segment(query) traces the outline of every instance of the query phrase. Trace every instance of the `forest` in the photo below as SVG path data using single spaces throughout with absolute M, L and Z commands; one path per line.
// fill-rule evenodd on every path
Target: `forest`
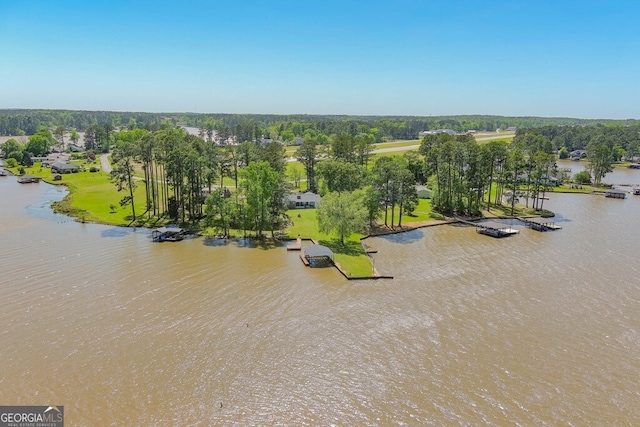
M 370 133 L 374 135 L 376 143 L 388 139 L 417 139 L 420 132 L 435 129 L 451 129 L 457 132 L 464 132 L 469 130 L 486 131 L 493 131 L 510 127 L 525 128 L 534 128 L 566 126 L 575 127 L 598 124 L 623 126 L 640 125 L 637 120 L 591 120 L 570 118 L 520 117 L 486 116 L 481 115 L 463 116 L 354 116 L 308 115 L 227 114 L 161 113 L 56 110 L 20 110 L 2 109 L 0 113 L 0 135 L 32 135 L 42 126 L 53 128 L 60 126 L 81 132 L 93 125 L 106 125 L 116 129 L 123 128 L 158 128 L 162 123 L 213 129 L 221 135 L 233 136 L 240 142 L 266 136 L 275 137 L 285 142 L 304 137 L 307 133 L 328 135 Z
M 27 116 L 41 125 L 23 146 L 12 139 L 0 146 L 7 160 L 27 166 L 31 163 L 30 157 L 44 155 L 56 144 L 63 142 L 66 134 L 72 141 L 77 139 L 77 130 L 67 125 L 80 119 L 88 154 L 111 151 L 113 164 L 112 181 L 123 194 L 121 206 L 131 206 L 133 222 L 140 218 L 168 218 L 182 223 L 215 228 L 220 235 L 228 235 L 231 228 L 258 236 L 283 231 L 289 223 L 287 197 L 294 188 L 307 189 L 325 196 L 318 216 L 320 229 L 339 231 L 341 240 L 350 232 L 378 224 L 387 228 L 402 227 L 402 222 L 418 205 L 417 184 L 426 185 L 431 191 L 431 207 L 441 215 L 479 216 L 484 211 L 506 204 L 512 215 L 517 204 L 542 212 L 546 191 L 562 182 L 555 160 L 569 157 L 573 150 L 585 149 L 589 163 L 587 181 L 599 185 L 614 163 L 640 155 L 640 124 L 605 123 L 520 127 L 512 141 L 479 142 L 470 134 L 429 134 L 422 139 L 418 150 L 408 151 L 403 155 L 376 156 L 371 153 L 382 134 L 394 138 L 413 126 L 416 130 L 431 126 L 465 129 L 463 123 L 478 125 L 483 118 L 448 118 L 449 122 L 418 118 L 303 116 L 176 115 L 173 119 L 153 114 L 38 111 L 5 115 L 19 122 Z M 285 155 L 285 141 L 297 138 L 294 156 L 304 170 L 291 166 Z M 134 189 L 140 185 L 144 185 L 145 211 L 135 212 Z M 197 135 L 186 132 L 177 122 L 198 127 Z M 42 123 L 60 123 L 56 120 L 65 121 L 51 130 Z

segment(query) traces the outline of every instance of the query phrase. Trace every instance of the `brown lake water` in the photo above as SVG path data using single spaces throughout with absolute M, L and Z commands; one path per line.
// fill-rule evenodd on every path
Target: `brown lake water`
M 505 239 L 492 239 L 464 226 L 439 226 L 368 241 L 376 253 L 376 267 L 396 279 L 376 281 L 347 281 L 333 269 L 309 269 L 283 248 L 253 248 L 195 239 L 174 243 L 152 244 L 149 231 L 78 223 L 49 211 L 48 204 L 64 195 L 61 189 L 44 184 L 19 185 L 12 176 L 0 181 L 0 404 L 64 404 L 67 425 L 551 425 L 640 425 L 640 196 L 615 201 L 601 196 L 552 194 L 545 206 L 557 213 L 562 230 L 542 234 L 515 223 L 521 234 Z

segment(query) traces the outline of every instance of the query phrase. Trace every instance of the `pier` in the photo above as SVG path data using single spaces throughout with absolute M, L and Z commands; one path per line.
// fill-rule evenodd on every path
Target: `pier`
M 295 243 L 291 243 L 286 246 L 288 252 L 289 251 L 300 251 L 302 247 L 302 239 L 299 237 L 298 236 Z
M 524 223 L 526 227 L 539 231 L 551 231 L 563 228 L 555 224 L 555 222 L 547 218 L 517 218 Z
M 470 225 L 476 226 L 476 232 L 482 234 L 498 238 L 510 236 L 519 233 L 519 230 L 513 229 L 510 225 L 497 222 L 487 221 L 489 222 L 474 222 L 463 220 L 458 220 L 458 222 Z

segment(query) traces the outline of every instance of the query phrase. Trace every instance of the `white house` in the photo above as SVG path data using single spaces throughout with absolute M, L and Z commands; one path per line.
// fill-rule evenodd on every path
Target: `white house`
M 290 208 L 317 208 L 319 203 L 321 199 L 321 196 L 312 192 L 309 191 L 305 192 L 298 192 L 288 195 L 288 203 Z

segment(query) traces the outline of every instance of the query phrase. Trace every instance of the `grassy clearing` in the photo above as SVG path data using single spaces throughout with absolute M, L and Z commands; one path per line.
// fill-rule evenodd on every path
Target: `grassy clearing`
M 332 249 L 335 254 L 335 261 L 340 264 L 342 268 L 348 275 L 355 276 L 370 276 L 372 273 L 372 265 L 361 244 L 359 239 L 365 236 L 357 232 L 345 240 L 345 244 L 341 246 L 337 234 L 327 235 L 319 233 L 316 216 L 316 209 L 300 209 L 296 210 L 289 210 L 288 214 L 291 218 L 293 224 L 288 227 L 286 231 L 289 236 L 295 238 L 295 237 L 310 238 Z
M 417 145 L 420 145 L 421 140 L 399 140 L 399 141 L 379 143 L 373 145 L 374 150 L 380 149 L 393 148 L 399 148 Z
M 551 193 L 551 192 L 560 193 L 584 193 L 588 194 L 595 193 L 602 193 L 606 192 L 606 188 L 592 186 L 590 185 L 573 186 L 573 188 L 571 184 L 564 184 L 559 187 L 553 187 L 546 192 Z
M 91 172 L 87 170 L 69 174 L 62 174 L 61 181 L 53 181 L 53 175 L 50 169 L 42 167 L 38 162 L 32 167 L 25 169 L 26 174 L 37 176 L 52 184 L 67 186 L 69 193 L 64 199 L 54 205 L 54 209 L 58 212 L 76 217 L 83 221 L 120 225 L 128 225 L 131 221 L 131 206 L 120 206 L 120 201 L 125 194 L 117 191 L 116 187 L 110 180 L 110 175 L 103 171 Z M 140 184 L 134 193 L 136 212 L 140 215 L 145 209 L 145 194 L 144 185 Z

